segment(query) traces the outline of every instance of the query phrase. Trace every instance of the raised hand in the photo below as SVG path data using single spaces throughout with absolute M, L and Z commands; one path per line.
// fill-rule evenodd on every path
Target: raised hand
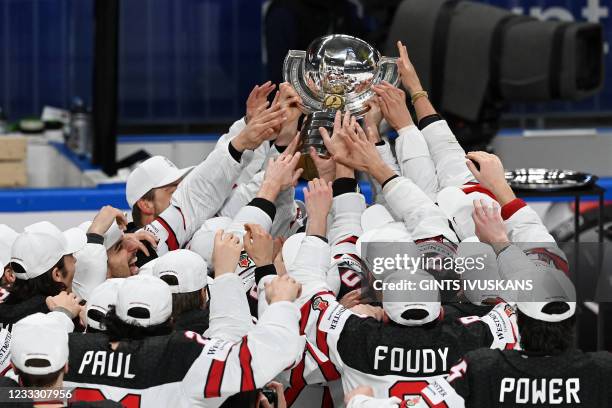
M 299 119 L 303 112 L 302 111 L 303 107 L 301 98 L 290 84 L 284 81 L 279 87 L 279 103 L 283 109 L 285 109 L 287 113 L 287 119 L 283 124 L 276 139 L 275 144 L 279 146 L 287 146 L 292 140 L 297 130 Z
M 263 110 L 250 120 L 245 128 L 231 142 L 235 149 L 240 151 L 257 149 L 264 141 L 275 138 L 280 127 L 286 119 L 286 112 L 279 103 L 273 103 L 271 107 Z
M 104 235 L 115 220 L 120 230 L 125 230 L 128 222 L 124 213 L 120 210 L 108 205 L 106 206 L 102 207 L 93 220 L 87 232 L 90 233 L 94 233 L 100 235 Z
M 252 90 L 247 99 L 246 104 L 246 111 L 245 120 L 247 124 L 259 113 L 262 106 L 267 106 L 267 99 L 270 93 L 275 89 L 276 85 L 271 82 L 272 81 L 268 81 L 261 85 L 256 85 Z
M 68 293 L 65 291 L 61 291 L 58 295 L 54 296 L 48 296 L 46 299 L 46 305 L 50 311 L 59 311 L 62 309 L 73 319 L 78 316 L 81 310 L 82 306 L 80 305 L 81 299 L 73 293 Z
M 292 278 L 287 275 L 283 275 L 265 283 L 265 291 L 268 304 L 272 304 L 276 302 L 285 301 L 293 302 L 301 295 L 301 284 L 298 283 Z
M 308 182 L 308 187 L 303 189 L 308 218 L 307 227 L 307 234 L 314 235 L 325 236 L 327 229 L 327 217 L 332 205 L 333 199 L 332 183 L 316 178 Z
M 340 304 L 344 307 L 348 309 L 350 309 L 355 306 L 359 305 L 361 301 L 361 289 L 355 289 L 345 294 L 339 301 Z
M 517 198 L 511 188 L 506 181 L 505 176 L 505 171 L 501 161 L 496 155 L 480 151 L 470 152 L 466 155 L 467 160 L 466 163 L 468 168 L 481 185 L 492 192 L 496 196 L 497 200 L 502 206 Z M 478 163 L 478 169 L 475 163 Z
M 239 238 L 231 233 L 225 234 L 223 230 L 216 231 L 213 252 L 213 264 L 215 277 L 218 277 L 226 273 L 233 273 L 237 266 L 243 246 L 241 243 Z
M 379 127 L 382 120 L 383 116 L 380 106 L 376 98 L 371 98 L 366 104 L 370 108 L 368 112 L 364 118 L 364 130 L 366 134 L 369 141 L 373 143 L 377 143 L 381 141 L 381 139 L 379 131 Z
M 422 90 L 422 87 L 416 71 L 414 67 L 409 58 L 407 48 L 403 45 L 401 41 L 398 41 L 397 44 L 399 54 L 399 58 L 397 64 L 399 71 L 402 83 L 404 87 L 411 95 L 417 91 Z
M 372 88 L 377 95 L 377 100 L 383 115 L 389 124 L 391 126 L 396 130 L 413 124 L 413 123 L 410 113 L 406 104 L 406 96 L 404 91 L 392 85 L 385 81 L 380 84 L 376 85 Z
M 274 260 L 274 243 L 271 235 L 259 224 L 245 224 L 246 233 L 243 239 L 245 250 L 249 256 L 255 262 L 255 266 L 259 267 L 272 264 Z
M 509 241 L 504 223 L 500 213 L 500 208 L 494 201 L 492 205 L 488 205 L 484 200 L 474 200 L 474 208 L 472 216 L 475 226 L 475 233 L 479 240 L 490 245 L 495 249 L 498 245 L 507 245 Z
M 336 164 L 334 160 L 330 157 L 323 157 L 319 155 L 314 147 L 311 147 L 309 153 L 310 156 L 317 169 L 318 175 L 319 177 L 328 182 L 333 181 L 336 176 Z
M 384 310 L 380 307 L 367 304 L 357 304 L 349 309 L 356 314 L 374 318 L 378 321 L 383 321 L 384 317 Z

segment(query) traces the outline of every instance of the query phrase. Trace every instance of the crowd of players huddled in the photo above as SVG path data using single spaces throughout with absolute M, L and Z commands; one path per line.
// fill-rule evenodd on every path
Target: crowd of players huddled
M 126 195 L 132 217 L 107 205 L 90 221 L 63 232 L 45 220 L 18 232 L 0 224 L 0 260 L 3 270 L 0 298 L 0 406 L 31 406 L 218 407 L 511 407 L 530 406 L 601 407 L 612 406 L 612 357 L 608 352 L 584 353 L 573 347 L 576 298 L 565 256 L 536 214 L 506 183 L 502 163 L 497 156 L 484 152 L 465 153 L 424 92 L 404 46 L 398 42 L 402 90 L 384 82 L 376 85 L 364 121 L 337 112 L 332 134 L 321 128 L 329 158 L 306 152 L 319 172 L 304 190 L 304 202 L 295 199 L 295 187 L 301 175 L 298 129 L 303 110 L 300 97 L 288 83 L 280 84 L 271 103 L 267 99 L 277 87 L 269 82 L 253 89 L 246 103 L 246 116 L 233 124 L 202 163 L 183 170 L 159 155 L 142 162 L 127 178 Z M 426 260 L 478 257 L 483 268 L 461 273 L 449 267 L 373 269 L 397 255 Z M 530 281 L 533 290 L 510 290 L 501 285 L 434 285 L 447 280 Z M 376 202 L 369 206 L 359 189 L 358 174 L 368 178 Z M 381 134 L 382 125 L 398 131 L 393 147 Z M 415 121 L 405 100 L 413 105 Z

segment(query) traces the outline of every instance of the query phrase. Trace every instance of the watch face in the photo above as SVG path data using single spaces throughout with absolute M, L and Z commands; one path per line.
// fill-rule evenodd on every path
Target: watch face
M 506 172 L 506 179 L 511 187 L 516 189 L 531 190 L 555 190 L 584 187 L 593 184 L 597 179 L 595 175 L 568 170 L 533 168 L 528 168 L 524 169 L 517 169 Z

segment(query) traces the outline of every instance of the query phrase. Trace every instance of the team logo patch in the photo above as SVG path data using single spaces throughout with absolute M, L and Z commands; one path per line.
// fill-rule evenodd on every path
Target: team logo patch
M 326 310 L 327 309 L 329 305 L 328 301 L 325 300 L 318 296 L 313 300 L 312 305 L 312 309 L 314 310 L 318 310 L 322 312 Z
M 238 264 L 240 267 L 244 269 L 254 266 L 254 263 L 244 251 L 242 254 L 241 252 L 240 258 Z

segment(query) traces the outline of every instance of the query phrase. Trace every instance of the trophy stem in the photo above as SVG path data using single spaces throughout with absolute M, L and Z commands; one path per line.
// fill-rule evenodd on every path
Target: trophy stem
M 324 156 L 328 153 L 319 130 L 320 127 L 324 127 L 328 131 L 331 137 L 333 130 L 334 120 L 336 112 L 331 110 L 319 111 L 309 114 L 304 122 L 300 133 L 301 143 L 301 151 L 302 155 L 300 161 L 299 166 L 304 169 L 302 177 L 307 180 L 311 180 L 317 177 L 318 173 L 315 165 L 310 156 L 310 148 L 314 147 L 316 151 L 320 156 Z

